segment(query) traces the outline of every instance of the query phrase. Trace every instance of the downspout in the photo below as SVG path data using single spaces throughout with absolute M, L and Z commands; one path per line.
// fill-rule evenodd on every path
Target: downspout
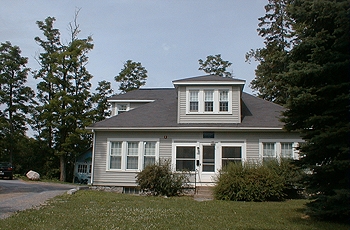
M 92 169 L 91 174 L 91 185 L 93 185 L 94 177 L 94 169 L 95 149 L 96 139 L 96 135 L 94 129 L 92 129 L 93 137 L 92 153 L 92 164 L 91 169 L 92 167 L 91 171 Z

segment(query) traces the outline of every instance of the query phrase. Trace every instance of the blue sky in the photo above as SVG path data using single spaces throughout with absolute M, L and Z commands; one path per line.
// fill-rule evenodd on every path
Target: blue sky
M 173 80 L 202 75 L 205 73 L 198 70 L 198 59 L 204 59 L 209 55 L 221 54 L 223 59 L 232 62 L 231 70 L 236 78 L 247 80 L 244 91 L 251 93 L 249 86 L 250 81 L 255 77 L 254 72 L 257 63 L 245 63 L 245 53 L 251 49 L 263 47 L 263 39 L 257 35 L 258 18 L 265 14 L 264 6 L 268 0 L 113 0 L 98 1 L 88 0 L 62 0 L 58 1 L 46 0 L 1 0 L 0 17 L 0 42 L 10 41 L 14 45 L 20 46 L 22 55 L 29 58 L 28 66 L 34 70 L 39 68 L 35 58 L 41 50 L 34 40 L 36 36 L 44 37 L 36 24 L 38 20 L 43 21 L 46 17 L 51 16 L 56 18 L 55 27 L 59 29 L 63 40 L 69 40 L 68 24 L 73 20 L 76 8 L 80 8 L 78 19 L 81 31 L 79 38 L 85 38 L 91 34 L 95 48 L 88 54 L 89 58 L 88 70 L 94 77 L 92 81 L 94 89 L 98 81 L 105 80 L 112 82 L 115 90 L 119 87 L 114 81 L 114 77 L 121 71 L 124 62 L 130 59 L 137 62 L 141 62 L 148 72 L 147 88 L 172 87 Z M 29 76 L 29 85 L 34 89 L 37 82 Z

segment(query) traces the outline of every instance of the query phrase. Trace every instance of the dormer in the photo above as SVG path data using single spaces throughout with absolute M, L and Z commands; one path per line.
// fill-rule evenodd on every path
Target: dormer
M 172 81 L 177 91 L 178 101 L 177 123 L 241 123 L 241 95 L 245 82 L 246 81 L 232 78 L 226 78 L 215 75 L 209 75 L 203 76 Z

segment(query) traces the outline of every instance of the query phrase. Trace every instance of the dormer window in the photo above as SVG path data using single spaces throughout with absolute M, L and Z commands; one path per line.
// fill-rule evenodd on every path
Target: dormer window
M 219 111 L 221 112 L 225 112 L 223 111 L 227 112 L 228 110 L 228 100 L 229 102 L 228 94 L 228 90 L 220 90 L 219 93 Z
M 197 90 L 191 90 L 189 91 L 190 97 L 189 95 L 190 99 L 189 97 L 190 105 L 190 112 L 198 112 L 198 104 L 199 106 L 198 95 L 199 91 Z
M 187 114 L 220 114 L 218 113 L 226 114 L 232 114 L 232 94 L 231 90 L 223 88 L 218 88 L 216 87 L 213 89 L 201 87 L 202 88 L 187 88 Z
M 204 93 L 204 111 L 207 112 L 213 112 L 214 110 L 214 91 L 212 90 L 205 90 Z
M 129 104 L 127 103 L 124 103 L 120 104 L 116 104 L 116 115 L 120 114 L 124 112 L 129 111 Z

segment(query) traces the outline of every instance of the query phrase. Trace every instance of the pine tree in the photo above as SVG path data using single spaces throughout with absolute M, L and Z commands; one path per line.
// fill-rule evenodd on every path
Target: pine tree
M 350 216 L 350 177 L 349 144 L 350 124 L 349 119 L 350 103 L 350 96 L 349 65 L 350 61 L 349 48 L 349 1 L 345 0 L 340 1 L 324 0 L 317 1 L 305 0 L 297 0 L 290 6 L 289 13 L 295 22 L 294 27 L 296 35 L 296 42 L 290 54 L 288 70 L 285 74 L 289 84 L 288 92 L 290 96 L 287 101 L 287 109 L 284 114 L 285 127 L 289 130 L 301 132 L 306 143 L 302 146 L 300 164 L 311 171 L 304 182 L 308 191 L 312 196 L 312 200 L 308 205 L 308 214 L 323 219 L 339 219 L 348 220 Z
M 120 90 L 122 94 L 123 93 L 138 89 L 142 86 L 145 85 L 147 77 L 147 70 L 142 66 L 140 62 L 134 62 L 131 60 L 127 60 L 125 64 L 124 62 L 124 67 L 121 71 L 118 76 L 115 77 L 115 81 L 120 83 L 119 91 Z
M 1 43 L 0 50 L 0 105 L 3 109 L 0 113 L 0 145 L 1 147 L 0 158 L 5 158 L 5 160 L 12 162 L 13 156 L 18 150 L 19 143 L 26 137 L 27 125 L 29 122 L 27 115 L 31 110 L 32 102 L 32 98 L 34 97 L 34 93 L 32 89 L 25 85 L 29 70 L 26 66 L 27 62 L 27 58 L 21 56 L 21 49 L 17 46 L 13 46 L 10 42 Z
M 259 63 L 255 72 L 256 76 L 252 81 L 251 84 L 252 89 L 258 92 L 258 96 L 264 99 L 281 105 L 285 104 L 288 97 L 287 90 L 288 86 L 284 78 L 284 72 L 287 71 L 289 51 L 293 45 L 292 42 L 293 32 L 291 27 L 292 21 L 287 12 L 287 8 L 291 0 L 269 0 L 269 2 L 265 7 L 266 13 L 264 17 L 259 18 L 260 23 L 259 24 L 258 34 L 265 39 L 265 47 L 255 50 L 250 50 L 246 55 L 246 62 L 253 58 Z
M 113 94 L 113 90 L 111 88 L 111 83 L 106 81 L 100 81 L 102 82 L 98 82 L 98 86 L 96 89 L 97 92 L 92 95 L 91 102 L 96 105 L 95 106 L 94 111 L 94 122 L 97 122 L 102 120 L 111 115 L 111 113 L 109 109 L 111 105 L 107 101 L 108 97 L 109 97 Z

